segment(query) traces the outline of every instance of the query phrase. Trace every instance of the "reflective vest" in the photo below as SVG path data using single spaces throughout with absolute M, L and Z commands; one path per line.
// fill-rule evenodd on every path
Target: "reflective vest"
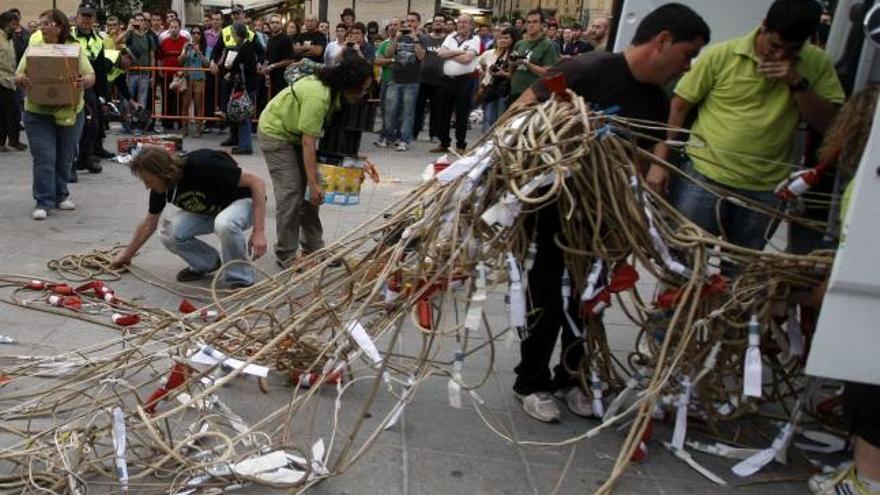
M 92 32 L 93 36 L 87 37 L 79 34 L 76 27 L 71 27 L 72 35 L 80 44 L 82 48 L 86 53 L 90 61 L 94 61 L 101 56 L 101 53 L 104 49 L 104 40 L 100 33 L 93 30 Z
M 118 67 L 117 62 L 119 58 L 121 52 L 119 50 L 107 49 L 105 51 L 105 57 L 110 63 L 112 67 L 108 75 L 108 82 L 112 82 L 116 80 L 119 76 L 125 74 L 125 72 L 122 68 Z
M 221 32 L 222 41 L 225 48 L 235 48 L 236 44 L 232 31 L 232 24 L 223 28 Z M 248 40 L 253 40 L 255 34 L 249 27 L 247 30 L 248 36 Z

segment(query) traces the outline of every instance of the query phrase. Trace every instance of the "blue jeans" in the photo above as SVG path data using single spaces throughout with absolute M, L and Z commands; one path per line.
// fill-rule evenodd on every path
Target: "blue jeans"
M 30 151 L 33 158 L 33 196 L 38 208 L 49 209 L 56 208 L 59 203 L 67 199 L 69 195 L 68 183 L 84 122 L 84 115 L 81 111 L 77 116 L 73 126 L 59 126 L 52 115 L 25 112 L 23 118 Z
M 489 129 L 505 111 L 507 107 L 507 97 L 502 97 L 483 104 L 483 110 L 482 133 L 486 133 Z
M 672 182 L 671 198 L 673 206 L 681 213 L 700 227 L 713 235 L 722 236 L 727 241 L 739 246 L 760 251 L 764 249 L 767 240 L 771 238 L 778 224 L 768 215 L 720 198 L 691 181 L 683 178 L 677 178 Z M 701 182 L 727 191 L 731 191 L 771 208 L 775 208 L 780 204 L 773 191 L 753 191 L 729 187 L 718 183 L 696 171 L 690 161 L 683 166 L 684 171 Z M 732 274 L 732 268 L 724 265 L 721 270 L 725 275 Z
M 252 118 L 248 117 L 245 121 L 238 124 L 238 146 L 241 151 L 252 151 L 253 147 L 252 140 L 253 142 L 252 131 Z M 248 95 L 252 104 L 256 105 L 256 92 L 249 92 Z
M 390 82 L 385 97 L 385 123 L 384 134 L 387 140 L 400 141 L 408 144 L 412 141 L 415 116 L 415 110 L 419 89 L 419 83 L 405 84 Z
M 148 101 L 148 95 L 150 87 L 150 74 L 127 74 L 127 82 L 129 90 L 133 98 L 142 106 L 147 107 Z
M 382 127 L 379 132 L 379 139 L 390 142 L 397 137 L 397 132 L 395 129 L 394 135 L 388 136 L 386 132 L 386 127 L 388 116 L 385 107 L 387 90 L 390 82 L 381 81 L 380 86 L 380 103 L 379 107 L 381 114 Z
M 163 218 L 159 236 L 162 243 L 168 250 L 184 259 L 192 271 L 203 273 L 211 271 L 217 264 L 218 259 L 225 263 L 234 260 L 247 260 L 248 239 L 246 231 L 252 227 L 253 206 L 251 197 L 234 201 L 216 216 L 191 213 L 182 210 Z M 254 283 L 255 272 L 252 266 L 244 264 L 233 264 L 226 269 L 224 278 L 228 282 Z M 195 237 L 215 233 L 220 238 L 221 252 L 218 256 L 216 249 Z

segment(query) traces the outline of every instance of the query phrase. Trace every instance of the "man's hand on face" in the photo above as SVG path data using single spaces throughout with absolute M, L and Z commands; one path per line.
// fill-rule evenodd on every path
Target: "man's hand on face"
M 798 83 L 802 78 L 795 68 L 792 60 L 780 60 L 778 61 L 763 61 L 759 62 L 757 68 L 758 72 L 769 79 L 779 80 L 790 86 Z

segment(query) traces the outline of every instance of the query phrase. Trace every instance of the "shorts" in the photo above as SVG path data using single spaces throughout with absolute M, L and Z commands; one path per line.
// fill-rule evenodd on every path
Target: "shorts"
M 845 424 L 850 434 L 860 437 L 875 447 L 880 448 L 880 386 L 860 383 L 847 382 L 843 395 L 843 407 Z

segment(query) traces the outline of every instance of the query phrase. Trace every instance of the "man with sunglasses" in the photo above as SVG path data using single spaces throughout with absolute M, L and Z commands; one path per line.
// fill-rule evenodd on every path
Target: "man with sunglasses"
M 699 107 L 692 131 L 705 145 L 687 147 L 688 160 L 683 167 L 688 174 L 701 182 L 733 192 L 773 208 L 779 203 L 773 191 L 778 183 L 789 176 L 793 162 L 792 152 L 795 135 L 801 118 L 821 133 L 826 129 L 845 97 L 830 57 L 818 47 L 807 42 L 820 24 L 821 6 L 814 0 L 775 0 L 761 25 L 743 37 L 732 39 L 708 48 L 678 83 L 670 107 L 669 125 L 681 128 L 690 109 Z M 674 183 L 671 192 L 672 202 L 681 213 L 706 230 L 716 235 L 723 233 L 728 242 L 761 251 L 771 236 L 770 217 L 752 209 L 727 202 L 717 203 L 717 195 L 690 181 L 682 180 Z M 658 191 L 667 192 L 668 171 L 654 164 L 647 175 L 647 182 Z M 662 145 L 658 151 L 661 157 L 668 155 L 668 148 Z

